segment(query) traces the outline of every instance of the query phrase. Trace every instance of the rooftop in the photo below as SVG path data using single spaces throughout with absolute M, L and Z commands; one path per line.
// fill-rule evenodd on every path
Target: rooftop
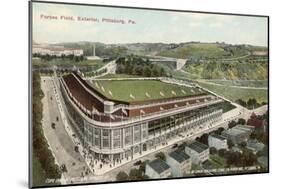
M 143 101 L 163 99 L 167 98 L 178 97 L 195 96 L 201 94 L 205 94 L 207 93 L 196 88 L 177 85 L 163 82 L 159 80 L 140 80 L 136 79 L 136 80 L 132 79 L 124 80 L 112 80 L 93 80 L 89 83 L 92 87 L 103 95 L 110 99 L 120 101 L 130 102 Z
M 223 131 L 224 134 L 233 135 L 233 136 L 242 134 L 251 132 L 251 127 L 244 125 L 238 125 L 230 129 Z
M 169 169 L 170 167 L 163 161 L 159 159 L 156 159 L 154 160 L 147 164 L 158 173 L 160 174 L 165 171 Z
M 213 133 L 208 136 L 210 136 L 216 138 L 220 140 L 226 140 L 227 138 L 223 136 Z
M 169 152 L 169 156 L 176 160 L 177 162 L 181 163 L 189 159 L 190 158 L 186 153 L 182 151 L 177 150 L 175 151 L 174 151 L 170 153 Z
M 187 145 L 188 147 L 194 150 L 199 153 L 200 153 L 208 149 L 209 147 L 208 146 L 197 141 L 195 141 Z
M 264 147 L 265 145 L 264 144 L 260 142 L 255 139 L 256 140 L 250 139 L 252 140 L 248 140 L 247 145 L 248 148 L 251 148 L 256 150 L 257 151 L 261 151 Z

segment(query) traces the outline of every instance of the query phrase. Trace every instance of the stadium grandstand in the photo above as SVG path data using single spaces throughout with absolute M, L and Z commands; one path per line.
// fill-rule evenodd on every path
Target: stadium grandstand
M 192 129 L 198 128 L 204 124 L 212 124 L 221 120 L 223 112 L 219 105 L 223 100 L 201 89 L 194 87 L 174 84 L 166 82 L 160 79 L 142 80 L 83 80 L 81 76 L 77 73 L 73 72 L 60 78 L 60 88 L 64 102 L 68 120 L 76 132 L 85 147 L 90 150 L 94 157 L 98 159 L 107 159 L 111 162 L 118 162 L 124 159 L 133 159 L 136 155 L 151 151 L 152 152 L 156 147 L 168 142 L 178 135 L 183 135 Z

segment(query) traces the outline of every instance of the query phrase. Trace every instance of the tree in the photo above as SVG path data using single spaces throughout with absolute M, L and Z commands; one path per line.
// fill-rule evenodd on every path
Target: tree
M 228 139 L 227 142 L 228 148 L 231 149 L 234 145 L 233 141 L 230 139 Z
M 155 157 L 160 159 L 164 161 L 166 160 L 166 157 L 164 153 L 162 152 L 158 152 L 160 153 L 155 154 Z
M 151 71 L 149 67 L 147 65 L 144 69 L 144 76 L 149 77 L 151 76 Z
M 212 155 L 217 153 L 217 149 L 215 147 L 211 147 L 210 150 L 210 154 L 212 154 Z
M 134 168 L 130 170 L 129 177 L 130 180 L 141 180 L 142 178 L 142 171 L 138 169 Z
M 237 102 L 237 103 L 244 107 L 247 107 L 247 103 L 241 99 L 239 99 L 235 101 Z
M 139 170 L 143 172 L 144 175 L 146 165 L 149 161 L 150 160 L 145 160 L 147 161 L 142 162 L 139 167 Z
M 220 157 L 224 157 L 226 153 L 226 150 L 224 149 L 220 149 L 219 151 L 218 149 L 218 154 Z
M 249 100 L 248 98 L 247 105 L 247 106 L 253 109 L 254 109 L 255 105 L 256 107 L 258 103 L 257 102 L 255 98 L 250 98 Z
M 221 127 L 214 131 L 216 134 L 221 135 L 221 134 L 225 129 L 222 127 Z
M 245 148 L 247 145 L 248 144 L 244 141 L 239 144 L 239 145 L 241 148 Z
M 235 121 L 231 121 L 230 123 L 229 121 L 228 127 L 231 128 L 235 127 L 237 124 Z
M 243 164 L 245 166 L 253 166 L 256 162 L 257 164 L 257 156 L 254 154 L 253 153 L 251 150 L 245 149 L 242 154 L 243 156 L 243 161 L 244 159 Z
M 239 118 L 237 123 L 243 125 L 247 124 L 246 123 L 246 120 L 242 118 Z
M 123 171 L 120 171 L 116 176 L 116 180 L 119 181 L 128 181 L 129 179 L 129 178 L 128 174 Z
M 202 143 L 206 145 L 208 145 L 208 136 L 210 136 L 206 133 L 204 134 L 200 137 L 197 137 L 196 139 L 197 141 Z

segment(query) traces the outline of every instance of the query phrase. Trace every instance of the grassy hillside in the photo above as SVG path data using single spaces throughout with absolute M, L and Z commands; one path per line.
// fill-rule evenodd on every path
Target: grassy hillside
M 198 64 L 187 64 L 184 69 L 187 72 L 197 76 L 198 78 L 209 79 L 222 79 L 239 80 L 243 79 L 244 80 L 266 80 L 268 76 L 268 65 L 264 63 L 254 63 L 256 64 L 250 63 L 202 63 Z
M 230 58 L 243 56 L 249 54 L 249 48 L 248 50 L 245 46 L 239 45 L 235 46 L 222 44 L 220 43 L 187 43 L 177 48 L 163 51 L 159 52 L 158 55 L 163 56 L 178 58 L 202 59 L 205 59 Z
M 268 101 L 268 91 L 266 90 L 258 89 L 254 89 L 236 88 L 228 86 L 220 86 L 201 82 L 199 85 L 212 91 L 230 100 L 235 101 L 239 99 L 246 101 L 251 98 L 255 98 L 256 99 L 258 103 L 267 103 Z
M 187 58 L 191 56 L 199 57 L 206 56 L 212 57 L 219 56 L 223 56 L 224 52 L 222 48 L 215 44 L 187 44 L 182 47 L 176 48 L 177 49 L 163 51 L 159 53 L 158 54 L 158 55 L 170 57 L 179 58 Z

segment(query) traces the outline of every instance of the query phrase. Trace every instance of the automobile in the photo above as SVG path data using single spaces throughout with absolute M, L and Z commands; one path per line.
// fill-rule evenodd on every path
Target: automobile
M 54 130 L 55 128 L 55 123 L 52 123 L 51 126 Z
M 79 153 L 77 152 L 79 152 L 78 146 L 75 146 L 74 148 L 75 152 Z

